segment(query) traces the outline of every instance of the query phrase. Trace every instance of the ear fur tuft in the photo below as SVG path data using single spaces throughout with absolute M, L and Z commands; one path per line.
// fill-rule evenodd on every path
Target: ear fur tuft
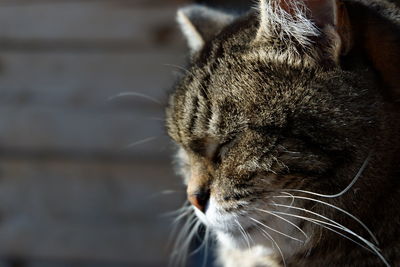
M 288 2 L 284 0 L 260 0 L 260 25 L 257 36 L 257 39 L 261 41 L 265 38 L 273 37 L 274 38 L 278 37 L 281 41 L 286 42 L 293 39 L 303 46 L 308 46 L 311 42 L 311 37 L 320 35 L 320 33 L 318 29 L 306 15 L 306 7 L 302 1 L 294 1 Z
M 224 12 L 199 5 L 192 5 L 179 9 L 177 13 L 177 20 L 185 37 L 186 37 L 189 47 L 192 53 L 194 53 L 202 49 L 202 48 L 207 41 L 209 41 L 219 33 L 223 28 L 232 23 L 236 16 Z
M 338 63 L 340 55 L 348 52 L 351 45 L 350 32 L 348 19 L 346 11 L 339 0 L 298 0 L 294 1 L 288 0 L 260 0 L 260 25 L 256 40 L 261 42 L 267 39 L 278 39 L 282 44 L 291 49 L 291 54 L 301 54 L 301 51 L 308 53 L 309 58 L 313 58 L 318 61 Z

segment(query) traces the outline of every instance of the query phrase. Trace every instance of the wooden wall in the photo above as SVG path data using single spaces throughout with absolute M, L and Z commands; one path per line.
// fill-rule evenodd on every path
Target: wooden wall
M 170 164 L 171 145 L 163 129 L 163 111 L 167 93 L 179 68 L 185 61 L 186 47 L 175 25 L 175 12 L 178 5 L 186 4 L 186 0 L 0 0 L 0 266 L 60 267 L 81 266 L 85 267 L 166 266 L 169 250 L 167 240 L 170 229 L 168 220 L 161 214 L 179 207 L 185 197 L 179 180 L 173 173 Z M 229 8 L 248 6 L 248 1 L 200 1 L 219 6 L 224 5 Z M 161 194 L 166 190 L 177 190 L 177 194 Z
M 162 195 L 163 190 L 184 190 L 170 168 L 170 143 L 164 132 L 162 119 L 165 100 L 177 69 L 168 64 L 180 65 L 184 62 L 186 47 L 175 25 L 175 9 L 185 1 L 156 0 L 0 0 L 0 256 L 5 266 L 167 266 L 169 222 L 162 214 L 179 207 L 185 194 Z M 133 96 L 115 97 L 125 91 L 148 97 Z M 149 141 L 128 146 L 142 140 Z

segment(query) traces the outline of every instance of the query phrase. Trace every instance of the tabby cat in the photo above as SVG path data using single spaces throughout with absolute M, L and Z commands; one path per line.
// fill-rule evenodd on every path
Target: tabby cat
M 186 228 L 202 223 L 217 242 L 218 263 L 225 267 L 272 266 L 400 266 L 400 21 L 400 11 L 395 5 L 383 0 L 296 0 L 260 0 L 256 9 L 242 15 L 220 11 L 197 5 L 182 8 L 178 12 L 178 20 L 191 50 L 191 64 L 170 96 L 166 122 L 168 133 L 178 147 L 178 164 L 186 186 L 190 209 L 183 209 L 187 213 L 195 212 L 196 217 Z

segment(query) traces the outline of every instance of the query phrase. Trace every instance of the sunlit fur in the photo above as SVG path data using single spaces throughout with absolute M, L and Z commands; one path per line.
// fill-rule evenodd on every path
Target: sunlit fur
M 399 104 L 386 97 L 386 88 L 367 61 L 357 58 L 345 67 L 340 63 L 350 59 L 343 56 L 339 61 L 336 47 L 340 47 L 340 42 L 330 26 L 317 29 L 307 18 L 302 7 L 297 8 L 298 18 L 288 22 L 287 14 L 276 11 L 278 0 L 261 1 L 257 9 L 238 18 L 227 27 L 215 29 L 215 35 L 194 53 L 190 65 L 170 96 L 166 124 L 168 133 L 178 146 L 178 160 L 180 173 L 189 187 L 206 187 L 210 192 L 210 198 L 204 213 L 192 206 L 181 210 L 190 217 L 180 233 L 174 251 L 174 265 L 183 264 L 182 246 L 187 249 L 200 224 L 205 224 L 208 239 L 215 239 L 218 243 L 218 263 L 226 267 L 242 266 L 400 266 L 400 260 L 400 155 L 400 119 Z M 394 24 L 398 23 L 398 10 L 392 5 L 373 0 L 374 5 L 378 4 L 384 19 L 393 19 Z M 275 26 L 273 30 L 265 29 L 266 25 Z M 349 1 L 364 3 L 368 1 Z

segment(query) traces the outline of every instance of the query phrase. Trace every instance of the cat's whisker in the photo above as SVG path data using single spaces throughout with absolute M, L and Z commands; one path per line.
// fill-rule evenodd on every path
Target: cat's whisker
M 275 206 L 280 207 L 288 208 L 297 210 L 314 215 L 323 219 L 324 219 L 332 224 L 329 224 L 334 227 L 338 228 L 350 234 L 363 241 L 364 243 L 364 240 L 368 242 L 368 245 L 371 245 L 376 248 L 376 246 L 364 238 L 357 234 L 353 231 L 339 223 L 327 217 L 317 213 L 304 208 L 295 207 L 291 206 L 293 207 L 286 206 L 288 205 L 275 204 Z
M 184 211 L 188 210 L 190 208 L 189 201 L 185 201 L 183 205 L 179 208 L 175 210 L 168 212 L 164 213 L 168 216 L 168 214 L 172 214 L 170 215 L 173 216 L 179 214 Z
M 165 118 L 153 117 L 149 117 L 148 119 L 150 120 L 159 121 L 165 122 Z
M 181 66 L 174 64 L 163 64 L 163 66 L 176 68 L 177 69 L 184 72 L 185 73 L 191 75 L 193 75 L 189 70 Z
M 210 233 L 209 229 L 206 226 L 205 229 L 204 227 L 205 231 L 204 236 L 202 236 L 202 241 L 200 245 L 195 250 L 191 252 L 190 256 L 191 256 L 197 253 L 203 249 L 204 249 L 204 253 L 203 266 L 206 264 L 208 255 L 208 245 Z M 197 227 L 197 234 L 199 234 L 199 228 L 202 224 L 199 220 L 199 224 Z M 201 238 L 199 235 L 198 238 Z
M 193 229 L 196 223 L 198 222 L 196 217 L 194 213 L 189 216 L 189 217 L 184 225 L 181 229 L 177 237 L 174 245 L 172 250 L 171 257 L 170 266 L 172 267 L 179 266 L 183 266 L 187 259 L 189 247 L 190 243 L 187 242 L 188 239 L 192 237 Z
M 188 257 L 193 255 L 194 254 L 190 252 L 190 245 L 192 244 L 193 238 L 198 232 L 198 229 L 201 224 L 201 222 L 196 218 L 194 225 L 192 226 L 190 231 L 183 243 L 182 246 L 181 246 L 186 253 L 184 255 L 182 262 L 186 262 Z
M 287 219 L 283 218 L 283 217 L 266 210 L 261 209 L 257 208 L 255 209 L 261 212 L 263 212 L 278 218 L 286 222 L 294 227 L 305 236 L 306 240 L 310 239 L 309 238 L 309 236 L 298 226 L 292 222 Z
M 172 230 L 171 234 L 169 238 L 169 244 L 174 239 L 174 235 L 175 235 L 178 229 L 178 225 L 180 221 L 187 217 L 187 221 L 185 223 L 186 225 L 190 217 L 194 216 L 193 210 L 188 206 L 187 202 L 185 202 L 183 206 L 175 211 L 168 212 L 161 215 L 165 217 L 178 216 L 172 220 Z
M 293 205 L 295 201 L 295 199 L 294 195 L 287 192 L 282 192 L 282 193 L 287 195 L 291 197 L 292 199 L 290 204 L 289 205 L 289 206 L 293 206 Z
M 339 229 L 346 232 L 351 235 L 357 238 L 361 241 L 366 245 L 367 245 L 370 251 L 374 253 L 387 265 L 388 265 L 387 261 L 386 260 L 382 255 L 379 248 L 377 247 L 372 243 L 348 228 L 342 225 L 335 221 L 330 219 L 325 216 L 322 215 L 303 208 L 295 207 L 290 207 L 286 205 L 277 204 L 276 206 L 281 207 L 293 209 L 309 213 L 324 219 L 332 223 L 330 223 L 311 218 L 310 219 Z M 361 245 L 361 246 L 365 248 L 366 247 Z
M 181 193 L 181 191 L 171 190 L 163 190 L 163 191 L 156 193 L 153 194 L 149 196 L 149 199 L 157 198 L 157 197 L 170 195 L 175 194 Z
M 198 227 L 199 229 L 202 224 L 205 230 L 204 236 L 200 236 L 200 231 L 197 231 L 197 237 L 198 239 L 202 239 L 202 241 L 198 248 L 197 248 L 190 254 L 192 255 L 196 254 L 198 252 L 204 247 L 205 247 L 207 243 L 208 233 L 208 228 L 203 224 L 199 221 L 199 223 L 200 223 Z
M 277 230 L 271 227 L 270 227 L 256 219 L 250 217 L 249 219 L 262 226 L 270 230 L 286 237 L 299 242 L 304 243 L 304 241 L 293 237 Z
M 194 219 L 195 215 L 194 213 L 185 212 L 183 215 L 182 213 L 179 217 L 181 218 L 174 219 L 173 223 L 172 221 L 173 227 L 170 239 L 175 239 L 175 246 L 179 241 L 180 235 L 183 235 L 187 230 L 191 221 Z M 179 221 L 185 218 L 186 216 L 186 220 L 183 224 L 179 229 L 180 232 L 179 233 L 177 237 L 175 238 L 174 237 L 178 231 Z
M 154 137 L 149 137 L 132 143 L 127 146 L 122 150 L 124 150 L 140 145 L 147 143 L 148 143 L 155 140 L 159 138 L 160 137 L 152 136 Z
M 282 212 L 274 211 L 274 213 L 295 217 L 310 221 L 311 222 L 317 222 L 326 226 L 327 225 L 337 228 L 338 228 L 350 234 L 359 239 L 364 243 L 367 247 L 366 247 L 355 240 L 345 235 L 333 230 L 334 229 L 327 229 L 332 231 L 346 238 L 367 250 L 373 253 L 378 256 L 385 265 L 390 267 L 390 265 L 380 252 L 378 248 L 373 244 L 367 240 L 345 227 L 345 229 L 335 224 L 333 224 L 323 221 L 298 215 L 290 214 Z
M 210 233 L 208 228 L 205 228 L 205 233 L 202 242 L 199 246 L 199 247 L 195 249 L 195 250 L 190 253 L 190 256 L 192 256 L 197 253 L 202 249 L 204 248 L 204 255 L 203 262 L 202 266 L 205 267 L 206 261 L 207 263 L 208 253 L 208 247 L 209 237 Z M 199 225 L 197 226 L 197 230 L 196 232 L 198 233 L 199 228 L 202 223 L 199 220 Z
M 160 194 L 167 195 L 179 193 L 183 193 L 185 191 L 179 190 L 180 191 L 176 190 L 164 190 L 160 192 Z
M 209 237 L 210 233 L 208 229 L 206 227 L 206 232 L 204 237 L 205 243 L 205 247 L 203 259 L 202 267 L 206 267 L 207 262 L 208 258 L 208 254 L 209 246 L 208 247 L 209 241 Z
M 178 266 L 183 266 L 184 260 L 184 254 L 187 254 L 187 249 L 183 248 L 182 250 L 182 243 L 189 230 L 190 230 L 193 224 L 196 220 L 196 216 L 191 208 L 188 201 L 185 201 L 182 207 L 177 210 L 178 214 L 183 213 L 175 219 L 169 240 L 169 245 L 174 238 L 174 242 L 170 260 L 169 266 L 173 267 Z M 182 224 L 177 224 L 181 219 L 186 218 L 186 221 Z M 179 234 L 178 232 L 179 229 Z
M 176 210 L 163 213 L 161 216 L 164 217 L 179 216 L 172 221 L 175 223 L 175 221 L 180 221 L 176 219 L 180 218 L 180 217 L 190 213 L 191 211 L 192 213 L 192 209 L 189 208 L 191 207 L 183 207 Z
M 248 235 L 242 226 L 236 218 L 235 221 L 238 226 L 240 231 L 243 236 L 243 237 L 246 242 L 248 246 L 248 250 L 249 249 L 251 248 L 249 236 Z
M 286 263 L 284 255 L 281 249 L 277 243 L 268 232 L 263 229 L 259 227 L 256 228 L 260 231 L 261 231 L 262 235 L 271 241 L 277 249 L 282 259 L 282 264 L 283 262 L 284 267 L 286 267 Z
M 305 190 L 291 189 L 285 189 L 285 191 L 290 191 L 303 193 L 321 197 L 326 198 L 336 198 L 341 196 L 350 190 L 353 186 L 358 180 L 361 176 L 366 168 L 372 156 L 372 152 L 370 152 L 368 156 L 355 176 L 350 183 L 345 189 L 340 192 L 336 194 L 330 195 L 317 193 Z
M 191 213 L 192 213 L 192 210 L 188 209 L 188 210 L 182 212 L 182 214 L 181 214 L 173 220 L 173 223 L 176 224 L 184 218 Z
M 344 234 L 337 231 L 325 225 L 329 225 L 333 226 L 334 225 L 320 220 L 307 217 L 284 212 L 277 211 L 273 211 L 273 213 L 276 213 L 281 215 L 286 216 L 292 217 L 305 220 L 306 221 L 310 222 L 324 228 L 333 232 L 347 239 L 365 249 L 373 253 L 373 251 L 369 248 L 365 246 L 357 241 Z
M 199 239 L 200 239 L 199 230 L 202 224 L 200 220 L 199 219 L 194 227 L 196 230 L 195 229 L 194 233 L 188 241 L 191 242 L 192 240 L 195 236 Z M 192 256 L 200 251 L 205 245 L 205 239 L 203 238 L 200 245 L 192 251 L 189 255 Z
M 322 204 L 329 207 L 333 208 L 345 214 L 357 222 L 366 230 L 377 245 L 379 245 L 379 243 L 377 239 L 371 230 L 359 219 L 350 213 L 332 204 L 323 201 L 308 197 L 296 196 L 293 195 L 294 198 L 297 199 L 309 200 L 310 201 Z M 272 196 L 275 198 L 289 198 L 292 196 Z
M 150 96 L 142 93 L 136 92 L 123 92 L 111 97 L 110 97 L 106 100 L 108 101 L 112 101 L 118 98 L 125 97 L 137 97 L 145 99 L 150 101 L 159 105 L 162 105 L 161 101 L 158 100 L 153 97 Z

